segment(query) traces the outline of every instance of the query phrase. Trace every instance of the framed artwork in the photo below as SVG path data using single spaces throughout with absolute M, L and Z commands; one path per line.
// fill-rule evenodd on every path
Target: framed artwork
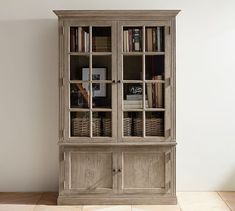
M 104 83 L 92 83 L 92 96 L 95 97 L 106 97 L 106 84 Z M 100 67 L 102 68 L 92 68 L 92 80 L 96 80 L 97 81 L 102 80 L 106 80 L 106 68 L 104 67 Z M 82 68 L 82 80 L 89 80 L 89 68 Z M 86 90 L 88 93 L 89 91 L 89 85 L 88 83 L 84 83 L 83 86 Z

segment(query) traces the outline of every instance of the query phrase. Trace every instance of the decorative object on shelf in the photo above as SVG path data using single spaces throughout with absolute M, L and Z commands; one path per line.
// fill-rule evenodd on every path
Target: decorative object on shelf
M 95 97 L 106 97 L 106 84 L 104 83 L 92 83 L 92 96 Z M 106 68 L 104 67 L 100 68 L 92 68 L 92 80 L 98 81 L 101 80 L 106 80 Z M 82 68 L 82 80 L 89 80 L 89 74 L 90 70 L 87 66 L 86 68 Z M 86 83 L 84 83 L 84 87 L 89 93 L 89 85 Z

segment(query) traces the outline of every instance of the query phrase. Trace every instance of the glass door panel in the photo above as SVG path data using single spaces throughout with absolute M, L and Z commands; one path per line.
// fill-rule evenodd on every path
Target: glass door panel
M 119 123 L 122 129 L 122 133 L 119 133 L 122 141 L 138 141 L 142 140 L 149 141 L 162 141 L 165 133 L 165 103 L 166 83 L 165 79 L 166 68 L 169 68 L 166 57 L 166 50 L 167 48 L 165 36 L 165 28 L 164 24 L 155 25 L 157 22 L 143 22 L 143 25 L 139 26 L 131 25 L 132 21 L 127 21 L 119 23 L 120 34 L 122 43 L 122 47 L 119 51 L 119 58 L 121 62 L 120 69 L 120 78 L 121 85 L 119 89 L 121 92 L 120 97 L 122 112 L 119 116 L 123 123 Z
M 111 27 L 92 27 L 92 52 L 110 52 L 112 51 L 111 46 Z
M 123 56 L 123 80 L 141 80 L 143 79 L 142 74 L 143 76 L 142 67 L 142 56 L 131 56 L 127 55 L 129 56 Z
M 66 77 L 69 86 L 65 86 L 65 90 L 68 95 L 67 100 L 68 98 L 68 115 L 66 119 L 68 127 L 68 134 L 65 134 L 73 141 L 85 142 L 93 140 L 101 142 L 106 141 L 116 141 L 113 136 L 117 136 L 115 131 L 113 131 L 114 125 L 117 120 L 112 117 L 117 113 L 112 109 L 116 109 L 117 106 L 113 106 L 112 98 L 116 97 L 115 89 L 116 91 L 115 83 L 116 77 L 113 73 L 113 69 L 116 65 L 116 61 L 112 52 L 112 46 L 116 39 L 114 25 L 110 22 L 101 22 L 107 26 L 98 25 L 102 23 L 95 22 L 95 24 L 85 25 L 77 23 L 70 26 L 66 29 L 68 48 L 67 52 L 68 56 L 67 64 L 68 70 Z M 102 136 L 102 140 L 98 138 Z

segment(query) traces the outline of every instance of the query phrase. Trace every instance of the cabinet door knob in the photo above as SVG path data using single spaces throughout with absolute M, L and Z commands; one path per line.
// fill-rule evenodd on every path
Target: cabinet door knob
M 121 81 L 119 80 L 116 82 L 121 83 Z
M 112 83 L 116 83 L 115 79 L 114 81 L 113 79 Z
M 118 172 L 121 172 L 121 169 L 118 169 Z
M 116 169 L 111 170 L 115 173 L 116 171 Z

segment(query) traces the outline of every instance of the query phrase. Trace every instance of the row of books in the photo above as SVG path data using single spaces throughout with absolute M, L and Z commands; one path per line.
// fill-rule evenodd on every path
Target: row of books
M 88 52 L 89 50 L 89 33 L 85 31 L 83 27 L 71 27 L 70 30 L 70 52 Z
M 92 50 L 95 52 L 110 52 L 111 50 L 111 37 L 109 36 L 96 36 L 92 38 Z
M 145 35 L 146 41 L 146 51 L 155 52 L 159 52 L 164 51 L 164 27 L 157 27 L 153 28 L 146 28 L 146 37 Z
M 141 51 L 141 47 L 142 37 L 141 29 L 139 28 L 131 28 L 127 29 L 124 29 L 123 32 L 123 50 L 124 52 Z
M 163 108 L 163 84 L 161 83 L 148 83 L 147 86 L 147 92 L 148 104 L 150 108 Z M 161 80 L 163 79 L 162 75 L 157 75 L 152 77 L 153 80 Z

